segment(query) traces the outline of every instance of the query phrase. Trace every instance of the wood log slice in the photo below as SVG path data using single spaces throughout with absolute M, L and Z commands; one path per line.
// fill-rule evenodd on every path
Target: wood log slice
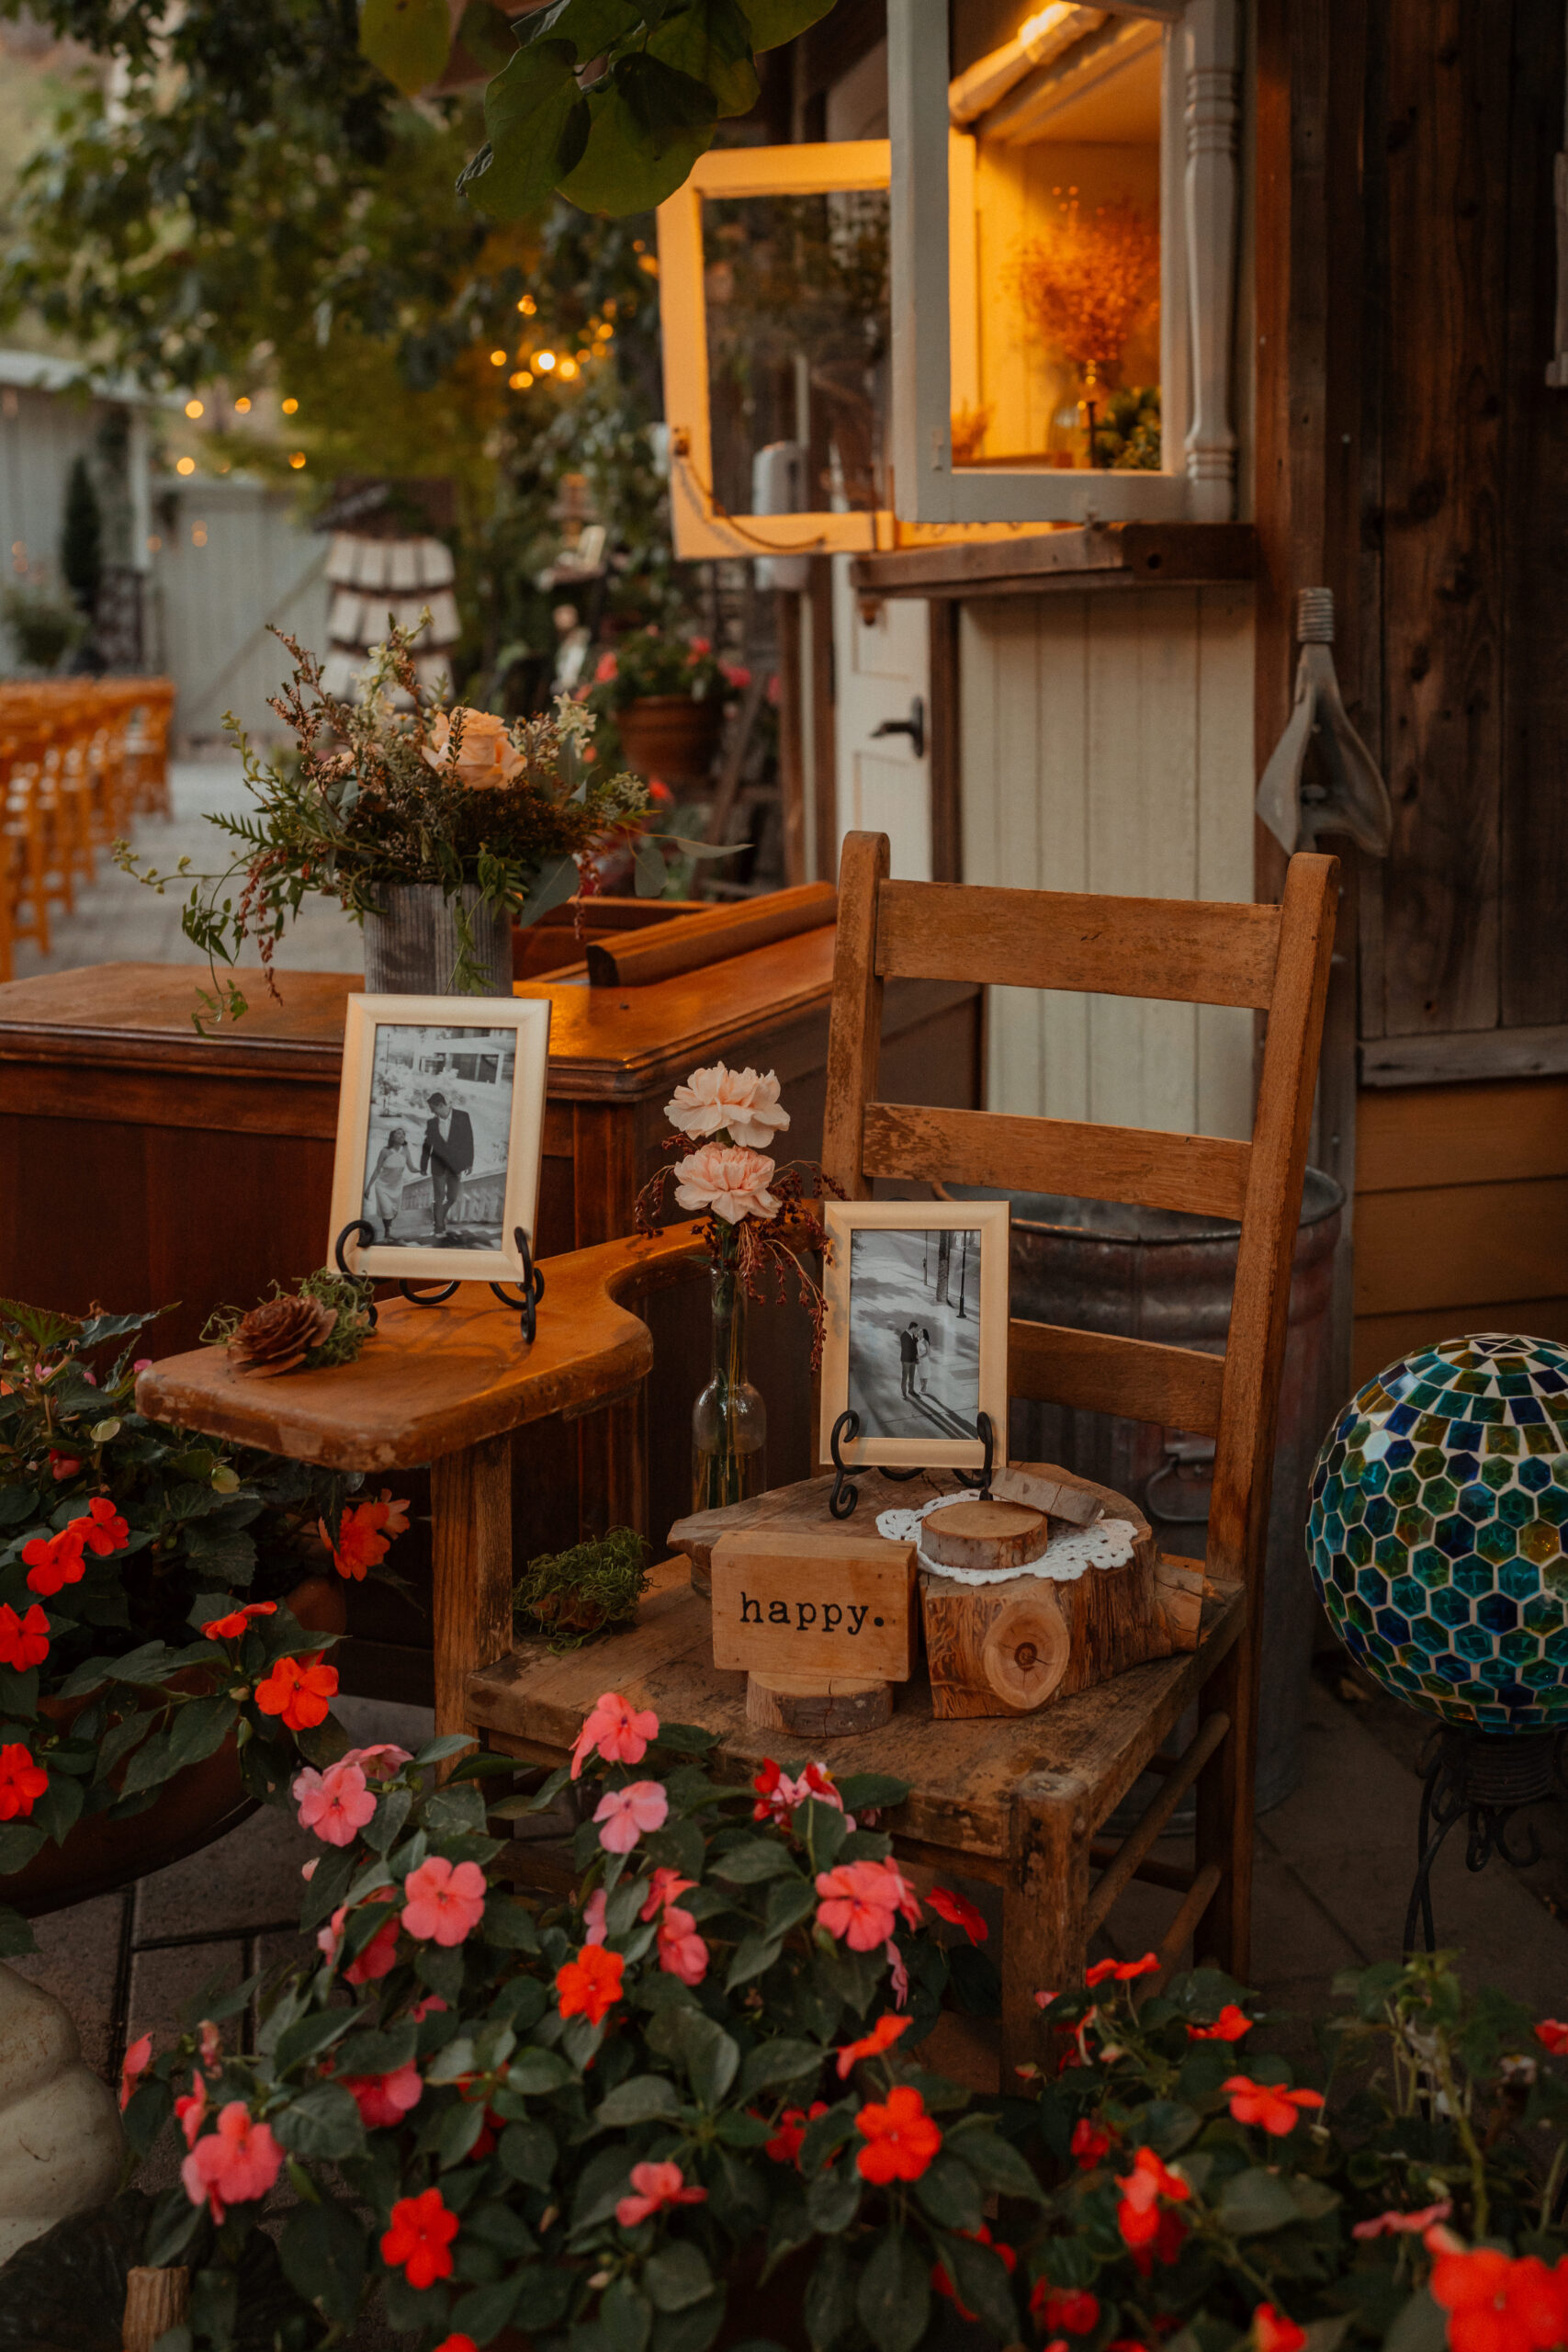
M 929 1560 L 941 1566 L 972 1571 L 1004 1571 L 1016 1569 L 1037 1558 L 1045 1548 L 1048 1532 L 1045 1513 L 1021 1503 L 980 1500 L 956 1502 L 932 1513 L 920 1524 L 919 1546 Z
M 887 1681 L 841 1677 L 825 1678 L 752 1670 L 747 1678 L 747 1720 L 755 1728 L 782 1731 L 807 1740 L 858 1736 L 881 1727 L 892 1718 L 895 1686 Z
M 1049 1697 L 1066 1674 L 1072 1650 L 1071 1632 L 1063 1613 L 1055 1585 L 1041 1578 L 1029 1578 L 1010 1590 L 1010 1596 L 986 1629 L 979 1661 L 985 1679 L 1001 1701 L 1022 1711 L 1032 1710 Z

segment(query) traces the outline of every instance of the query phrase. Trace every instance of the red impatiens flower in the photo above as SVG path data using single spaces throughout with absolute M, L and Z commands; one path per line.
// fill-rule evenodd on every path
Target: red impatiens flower
M 48 1771 L 36 1762 L 30 1749 L 18 1742 L 0 1746 L 0 1822 L 7 1822 L 18 1816 L 29 1815 L 37 1800 L 45 1794 L 49 1786 Z
M 1551 2054 L 1568 2057 L 1568 2022 L 1552 2019 L 1544 2019 L 1534 2028 L 1535 2038 Z
M 863 2177 L 874 2185 L 886 2186 L 894 2180 L 915 2181 L 924 2174 L 942 2145 L 942 2131 L 927 2113 L 921 2094 L 909 2085 L 897 2085 L 890 2091 L 886 2103 L 871 2103 L 863 2107 L 854 2121 L 868 2144 L 858 2152 L 856 2165 Z
M 1090 1990 L 1111 1979 L 1118 1983 L 1128 1983 L 1157 1970 L 1161 1964 L 1157 1954 L 1150 1951 L 1137 1961 L 1120 1962 L 1111 1958 L 1096 1963 L 1086 1971 L 1085 1983 Z
M 988 1939 L 988 1927 L 983 1916 L 975 1905 L 960 1894 L 941 1886 L 933 1886 L 925 1897 L 929 1906 L 942 1918 L 961 1929 L 973 1945 Z
M 1450 2313 L 1447 2333 L 1450 2352 L 1539 2352 L 1568 2342 L 1568 2275 L 1561 2266 L 1553 2272 L 1536 2256 L 1516 2260 L 1489 2246 L 1466 2249 L 1438 2225 L 1425 2233 L 1424 2243 L 1436 2257 L 1428 2284 L 1432 2298 Z
M 32 1538 L 23 1546 L 22 1558 L 28 1569 L 27 1587 L 46 1599 L 56 1595 L 64 1586 L 80 1582 L 85 1573 L 84 1541 L 79 1520 L 52 1536 Z
M 1233 2002 L 1223 2007 L 1215 2022 L 1206 2026 L 1189 2025 L 1186 2030 L 1190 2040 L 1216 2040 L 1234 2043 L 1250 2030 L 1253 2021 Z
M 1178 2202 L 1187 2200 L 1192 2193 L 1186 2180 L 1168 2168 L 1150 2147 L 1141 2146 L 1135 2151 L 1133 2172 L 1116 2179 L 1122 2195 L 1118 2209 L 1118 2226 L 1124 2242 L 1134 2249 L 1149 2245 L 1156 2239 L 1160 2223 L 1159 2200 L 1164 2198 Z
M 1053 2287 L 1048 2278 L 1043 2277 L 1036 2281 L 1030 2296 L 1030 2311 L 1048 2336 L 1062 2335 L 1089 2335 L 1098 2326 L 1100 2314 L 1100 2301 L 1087 2290 L 1059 2290 Z
M 303 1664 L 295 1656 L 279 1658 L 268 1676 L 255 1686 L 254 1698 L 258 1708 L 265 1714 L 279 1716 L 287 1728 L 297 1731 L 313 1727 L 325 1721 L 331 1700 L 339 1688 L 337 1669 L 323 1664 Z
M 417 2068 L 411 2064 L 384 2075 L 339 2077 L 342 2086 L 353 2096 L 366 2127 L 372 2128 L 396 2126 L 421 2099 L 423 2085 Z
M 380 2240 L 381 2256 L 389 2268 L 403 2267 L 408 2285 L 421 2291 L 451 2274 L 455 2266 L 451 2245 L 459 2230 L 459 2217 L 446 2209 L 439 2188 L 433 2187 L 412 2198 L 400 2199 L 391 2206 L 390 2225 Z
M 98 1556 L 107 1556 L 127 1544 L 130 1531 L 127 1521 L 117 1512 L 111 1499 L 102 1496 L 91 1498 L 86 1515 L 74 1519 L 67 1532 L 79 1531 L 85 1545 Z
M 151 2061 L 152 2051 L 152 2036 L 147 2031 L 128 2046 L 122 2063 L 119 2106 L 122 2110 L 127 2107 Z
M 1265 2302 L 1256 2308 L 1253 2317 L 1251 2339 L 1257 2352 L 1302 2352 L 1308 2340 L 1306 2332 L 1287 2314 L 1278 2312 L 1272 2304 Z
M 598 1945 L 586 1945 L 578 1956 L 561 1966 L 555 1978 L 560 2013 L 564 2019 L 579 2014 L 585 2016 L 591 2025 L 597 2025 L 622 1996 L 622 1981 L 625 1965 L 624 1955 Z
M 265 2122 L 254 2118 L 243 2099 L 228 2102 L 219 2112 L 214 2132 L 195 2141 L 181 2165 L 181 2178 L 192 2205 L 207 2204 L 215 2222 L 222 2223 L 229 2206 L 265 2198 L 275 2185 L 284 2162 L 283 2152 Z
M 337 1541 L 334 1544 L 324 1521 L 317 1522 L 321 1540 L 332 1553 L 339 1573 L 345 1577 L 363 1581 L 369 1568 L 379 1565 L 389 1548 L 390 1540 L 407 1530 L 409 1504 L 406 1499 L 393 1499 L 389 1490 L 383 1489 L 378 1499 L 367 1499 L 342 1511 Z
M 707 2192 L 704 2187 L 685 2184 L 682 2167 L 674 2162 L 644 2162 L 632 2166 L 629 2177 L 632 2194 L 621 2199 L 616 2205 L 616 2220 L 621 2226 L 631 2229 L 666 2207 L 706 2201 Z
M 250 1622 L 260 1615 L 276 1613 L 277 1604 L 272 1600 L 245 1605 L 228 1614 L 203 1623 L 200 1629 L 203 1638 L 210 1640 L 241 1639 Z
M 856 2063 L 883 2055 L 914 2022 L 910 2017 L 886 2014 L 875 2022 L 870 2033 L 839 2049 L 837 2054 L 837 2071 L 840 2080 L 845 2079 Z
M 1259 2125 L 1269 2136 L 1283 2136 L 1291 2132 L 1301 2120 L 1302 2111 L 1323 2107 L 1323 2095 L 1309 2089 L 1287 2090 L 1279 2086 L 1259 2084 L 1240 2074 L 1226 2079 L 1221 2088 L 1230 2097 L 1232 2119 L 1244 2125 Z
M 960 2317 L 971 2324 L 978 2324 L 978 2315 L 969 2311 L 958 2296 L 953 2281 L 944 2265 L 939 2261 L 932 2266 L 930 2275 L 931 2284 L 934 2291 L 952 2300 Z M 958 2233 L 964 2238 L 987 2247 L 999 2257 L 1010 2275 L 1016 2269 L 1017 2256 L 1015 2249 L 1008 2243 L 993 2240 L 988 2225 L 982 2223 L 977 2231 Z
M 797 2108 L 784 2109 L 773 2137 L 764 2143 L 764 2153 L 775 2163 L 796 2164 L 808 2123 L 829 2111 L 826 2101 L 817 2100 L 807 2111 Z
M 41 1664 L 50 1653 L 49 1620 L 43 1610 L 34 1602 L 21 1617 L 10 1604 L 0 1605 L 0 1664 L 22 1672 Z
M 1070 2143 L 1071 2153 L 1079 2169 L 1086 2171 L 1094 2169 L 1110 2152 L 1114 2143 L 1112 2132 L 1101 2125 L 1084 2116 L 1075 2126 Z

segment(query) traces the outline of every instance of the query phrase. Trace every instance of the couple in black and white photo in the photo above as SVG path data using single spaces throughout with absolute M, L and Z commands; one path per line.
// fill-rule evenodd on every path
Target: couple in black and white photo
M 931 1344 L 930 1329 L 911 1321 L 898 1333 L 901 1371 L 901 1395 L 908 1397 L 924 1392 L 927 1384 L 924 1367 L 929 1361 Z
M 501 1240 L 516 1057 L 513 1033 L 475 1027 L 460 1030 L 388 1023 L 376 1028 L 362 1215 L 376 1226 L 378 1248 L 473 1250 L 496 1248 Z
M 367 1181 L 367 1201 L 383 1227 L 383 1239 L 392 1241 L 391 1227 L 402 1209 L 404 1185 L 412 1178 L 430 1174 L 434 1233 L 438 1240 L 446 1238 L 449 1219 L 454 1220 L 460 1202 L 463 1179 L 474 1164 L 473 1127 L 468 1114 L 452 1106 L 443 1091 L 435 1091 L 427 1096 L 429 1113 L 417 1167 L 410 1155 L 407 1129 L 394 1126 Z
M 947 1441 L 975 1437 L 979 1402 L 979 1235 L 963 1228 L 857 1228 L 851 1238 L 847 1400 L 867 1437 Z

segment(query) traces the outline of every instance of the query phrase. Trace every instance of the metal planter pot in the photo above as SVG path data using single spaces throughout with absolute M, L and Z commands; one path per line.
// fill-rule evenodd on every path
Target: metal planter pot
M 1233 1293 L 1240 1227 L 1229 1220 L 1080 1199 L 955 1186 L 941 1188 L 952 1198 L 1008 1198 L 1011 1201 L 1011 1308 L 1020 1317 L 1224 1353 Z M 1283 1801 L 1299 1781 L 1317 1604 L 1305 1556 L 1307 1490 L 1316 1449 L 1336 1401 L 1328 1394 L 1328 1313 L 1343 1193 L 1330 1177 L 1309 1168 L 1294 1258 L 1275 1456 L 1265 1584 L 1256 1802 L 1260 1812 Z M 1164 1551 L 1201 1559 L 1206 1544 L 1212 1443 L 1120 1417 L 1019 1401 L 1011 1408 L 1009 1445 L 1015 1458 L 1053 1460 L 1140 1502 Z
M 477 958 L 484 975 L 483 986 L 471 993 L 511 997 L 513 986 L 512 924 L 508 912 L 482 903 L 477 888 L 468 885 L 449 900 L 437 884 L 389 886 L 382 892 L 386 913 L 364 916 L 365 991 L 371 994 L 460 995 L 455 978 L 461 948 L 455 914 L 459 901 L 468 915 Z

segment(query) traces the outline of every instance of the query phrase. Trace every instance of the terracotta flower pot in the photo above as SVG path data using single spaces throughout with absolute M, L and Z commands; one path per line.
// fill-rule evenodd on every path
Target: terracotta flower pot
M 32 1917 L 105 1894 L 179 1860 L 214 1841 L 256 1809 L 256 1800 L 246 1794 L 233 1732 L 212 1755 L 172 1776 L 144 1814 L 116 1823 L 102 1813 L 78 1821 L 62 1845 L 47 1844 L 21 1871 L 0 1881 L 0 1899 Z M 342 1634 L 347 1622 L 344 1595 L 338 1580 L 312 1576 L 289 1591 L 285 1602 L 301 1625 L 312 1631 Z M 204 1690 L 213 1679 L 197 1668 L 174 1678 L 180 1689 Z M 43 1710 L 59 1720 L 70 1720 L 86 1702 L 44 1702 Z
M 701 787 L 708 783 L 722 729 L 722 707 L 716 700 L 694 701 L 688 695 L 659 695 L 637 699 L 615 714 L 626 764 L 646 778 L 657 778 L 668 784 Z

